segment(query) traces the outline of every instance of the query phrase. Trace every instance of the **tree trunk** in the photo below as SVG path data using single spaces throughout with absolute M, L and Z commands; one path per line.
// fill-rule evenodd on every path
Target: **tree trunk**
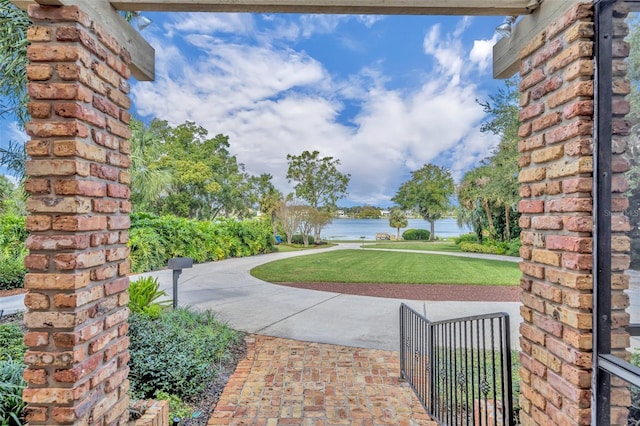
M 277 226 L 277 215 L 275 210 L 274 209 L 271 213 L 272 227 L 274 238 L 278 235 Z
M 430 238 L 428 238 L 432 241 L 435 240 L 435 220 L 431 220 L 429 221 L 430 225 Z
M 314 226 L 314 239 L 316 243 L 320 241 L 320 226 L 321 225 L 317 224 L 315 225 Z
M 396 240 L 399 240 L 400 236 L 400 227 L 397 227 L 397 236 Z
M 511 240 L 510 227 L 510 206 L 506 204 L 505 209 L 505 223 L 506 221 L 505 233 L 506 241 L 510 241 Z
M 492 238 L 495 236 L 495 231 L 492 216 L 491 211 L 488 200 L 484 199 L 486 200 L 483 200 L 483 206 L 485 210 L 487 217 L 489 228 L 490 234 Z

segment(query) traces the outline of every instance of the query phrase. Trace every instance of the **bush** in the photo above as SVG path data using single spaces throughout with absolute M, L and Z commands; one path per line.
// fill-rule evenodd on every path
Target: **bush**
M 25 254 L 21 254 L 17 256 L 6 256 L 0 252 L 0 290 L 9 290 L 24 287 L 24 278 L 26 274 L 26 270 L 24 266 L 24 260 Z
M 145 314 L 153 318 L 158 318 L 163 310 L 172 303 L 167 300 L 158 301 L 159 299 L 168 297 L 167 293 L 163 290 L 159 290 L 159 283 L 157 278 L 151 277 L 142 277 L 130 283 L 129 292 L 130 299 L 128 305 L 132 313 L 140 313 Z
M 489 239 L 485 239 L 482 244 L 470 242 L 462 242 L 458 244 L 462 251 L 487 254 L 492 254 L 514 256 L 519 256 L 519 251 L 521 244 L 520 238 L 515 238 L 507 242 L 502 242 Z
M 462 251 L 467 252 L 487 254 L 496 254 L 501 255 L 506 253 L 506 249 L 493 245 L 487 245 L 475 243 L 461 243 L 459 246 Z
M 430 236 L 430 231 L 423 229 L 409 229 L 405 231 L 404 231 L 401 237 L 405 240 L 429 240 Z
M 13 360 L 0 361 L 0 424 L 12 426 L 15 425 L 22 425 L 22 412 L 25 404 L 22 400 L 22 392 L 27 383 L 23 380 L 23 372 L 25 367 L 21 361 Z
M 272 251 L 274 241 L 270 223 L 262 219 L 238 221 L 230 218 L 214 222 L 206 221 L 198 221 L 172 216 L 156 216 L 143 213 L 131 214 L 132 221 L 129 240 L 131 267 L 132 272 L 145 272 L 163 268 L 171 257 L 191 257 L 197 263 L 227 258 L 253 255 Z
M 25 242 L 28 234 L 26 230 L 24 217 L 12 215 L 2 215 L 0 218 L 0 288 L 5 290 L 23 287 L 24 279 L 26 272 L 24 265 L 24 258 L 27 253 L 25 246 Z
M 478 238 L 476 234 L 474 233 L 467 233 L 454 238 L 454 242 L 456 245 L 460 245 L 462 243 L 476 243 L 478 242 Z
M 0 324 L 0 361 L 13 360 L 20 361 L 24 358 L 24 354 L 26 350 L 26 347 L 23 342 L 23 333 L 19 326 L 12 324 Z
M 511 240 L 510 240 L 507 247 L 507 251 L 506 254 L 510 256 L 520 256 L 520 252 L 521 242 L 520 238 L 515 238 Z
M 302 234 L 296 234 L 292 236 L 292 244 L 304 244 L 304 242 Z M 314 244 L 314 240 L 315 241 L 313 236 L 309 235 L 308 239 L 309 245 L 310 245 Z
M 170 393 L 185 401 L 190 401 L 203 391 L 216 374 L 216 364 L 230 355 L 228 348 L 240 341 L 241 334 L 231 329 L 226 325 L 216 320 L 214 314 L 209 311 L 197 311 L 183 308 L 165 312 L 158 320 L 142 314 L 132 314 L 129 319 L 131 385 L 133 396 L 141 398 L 152 398 L 157 391 Z

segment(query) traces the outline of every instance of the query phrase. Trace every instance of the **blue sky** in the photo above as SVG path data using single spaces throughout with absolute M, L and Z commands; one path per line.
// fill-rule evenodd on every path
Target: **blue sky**
M 367 204 L 387 206 L 401 183 L 407 180 L 411 171 L 431 162 L 448 167 L 456 180 L 490 153 L 497 140 L 478 131 L 484 115 L 476 100 L 485 100 L 503 83 L 492 79 L 492 47 L 497 39 L 493 29 L 504 20 L 500 17 L 360 16 L 349 15 L 144 13 L 154 22 L 141 33 L 156 48 L 156 80 L 152 82 L 132 82 L 132 115 L 145 121 L 156 117 L 177 125 L 189 120 L 205 127 L 212 136 L 221 133 L 229 136 L 232 151 L 250 174 L 271 173 L 277 187 L 286 193 L 292 189 L 286 180 L 287 155 L 315 149 L 323 155 L 341 159 L 341 171 L 351 174 L 349 196 L 340 205 Z M 26 139 L 6 121 L 0 129 L 16 141 Z

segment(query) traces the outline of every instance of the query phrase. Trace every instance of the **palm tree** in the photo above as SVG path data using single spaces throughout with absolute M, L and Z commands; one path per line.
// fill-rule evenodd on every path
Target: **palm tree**
M 397 235 L 396 239 L 399 240 L 400 238 L 400 228 L 404 228 L 408 226 L 408 220 L 404 211 L 397 208 L 390 211 L 389 222 L 390 227 L 397 229 Z
M 172 176 L 170 170 L 162 165 L 158 160 L 165 154 L 162 145 L 161 129 L 162 123 L 154 120 L 148 128 L 142 122 L 132 119 L 130 123 L 131 133 L 131 197 L 136 211 L 155 210 L 153 204 L 158 202 L 161 195 L 171 183 Z

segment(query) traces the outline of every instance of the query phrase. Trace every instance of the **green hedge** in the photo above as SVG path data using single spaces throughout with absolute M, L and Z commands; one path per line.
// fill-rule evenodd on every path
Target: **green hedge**
M 303 235 L 301 234 L 296 234 L 292 236 L 292 244 L 304 244 Z M 314 243 L 315 241 L 313 236 L 309 235 L 308 240 L 309 245 L 315 244 Z
M 482 244 L 471 242 L 460 242 L 458 245 L 462 251 L 467 252 L 504 255 L 513 256 L 519 256 L 519 251 L 521 244 L 520 238 L 515 238 L 508 242 L 501 242 L 489 239 L 485 239 Z
M 5 214 L 0 217 L 0 289 L 8 290 L 6 289 L 22 288 L 26 271 L 24 267 L 24 258 L 27 253 L 25 246 L 25 242 L 28 235 L 25 225 L 25 218 L 20 216 Z
M 409 229 L 405 231 L 404 231 L 401 237 L 405 240 L 429 240 L 430 236 L 430 231 L 423 229 Z
M 271 252 L 274 242 L 270 223 L 260 219 L 238 221 L 231 219 L 219 220 L 215 222 L 198 221 L 172 216 L 156 216 L 148 214 L 132 214 L 129 245 L 130 249 L 131 270 L 135 273 L 159 269 L 166 266 L 169 259 L 176 257 L 191 257 L 197 263 L 235 257 L 241 257 Z

